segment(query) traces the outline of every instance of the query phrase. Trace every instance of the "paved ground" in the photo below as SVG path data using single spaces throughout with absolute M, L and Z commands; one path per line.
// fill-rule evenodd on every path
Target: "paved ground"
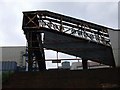
M 100 69 L 82 70 L 73 71 L 67 70 L 51 70 L 39 72 L 17 72 L 11 76 L 11 77 L 7 82 L 3 84 L 3 90 L 7 88 L 7 89 L 16 88 L 22 88 L 20 89 L 27 88 L 37 88 L 35 89 L 42 88 L 83 88 L 104 88 L 120 88 L 120 77 L 119 79 L 120 73 L 120 68 L 113 68 L 115 69 L 109 68 L 103 68 L 105 69 Z

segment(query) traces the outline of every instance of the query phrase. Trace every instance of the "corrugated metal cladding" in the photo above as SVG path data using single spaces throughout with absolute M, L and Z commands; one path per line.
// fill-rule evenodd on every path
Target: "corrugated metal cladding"
M 3 61 L 1 62 L 0 63 L 0 71 L 13 71 L 17 70 L 17 63 L 14 61 Z

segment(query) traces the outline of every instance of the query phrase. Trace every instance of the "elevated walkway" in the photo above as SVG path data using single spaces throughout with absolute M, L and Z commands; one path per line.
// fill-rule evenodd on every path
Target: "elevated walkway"
M 109 28 L 95 24 L 81 20 L 76 19 L 68 16 L 66 16 L 48 11 L 32 11 L 30 12 L 23 12 L 24 16 L 23 17 L 23 25 L 22 27 L 26 37 L 28 44 L 28 52 L 29 66 L 29 70 L 31 66 L 32 68 L 33 60 L 33 56 L 31 55 L 34 55 L 36 60 L 38 63 L 39 69 L 43 70 L 46 68 L 45 63 L 44 48 L 50 49 L 72 55 L 82 58 L 83 62 L 86 68 L 87 62 L 86 64 L 87 60 L 97 61 L 95 62 L 97 62 L 115 67 L 115 63 L 111 46 L 111 44 L 108 32 L 111 28 Z

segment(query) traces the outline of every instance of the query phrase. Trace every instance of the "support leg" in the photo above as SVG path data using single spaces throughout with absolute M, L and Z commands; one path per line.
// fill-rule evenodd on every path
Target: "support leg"
M 86 59 L 82 59 L 83 70 L 84 69 L 88 69 L 87 60 Z
M 46 69 L 45 58 L 43 46 L 41 34 L 39 33 L 35 33 L 34 36 L 35 41 L 38 41 L 34 43 L 34 46 L 39 48 L 38 49 L 34 51 L 36 58 L 36 60 L 38 64 L 39 71 L 47 70 Z
M 32 40 L 32 32 L 28 32 L 27 34 L 28 44 L 28 71 L 32 71 L 33 61 L 32 52 L 31 47 L 32 49 L 32 42 L 31 44 Z

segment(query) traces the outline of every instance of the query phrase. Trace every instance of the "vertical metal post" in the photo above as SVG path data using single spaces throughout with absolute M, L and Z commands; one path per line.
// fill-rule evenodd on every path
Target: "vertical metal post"
M 41 71 L 46 70 L 45 57 L 43 45 L 42 41 L 42 37 L 41 33 L 36 37 L 38 37 L 39 41 L 38 39 L 38 45 L 39 43 L 38 48 L 39 46 L 39 51 L 36 56 L 37 61 L 38 63 L 39 71 Z
M 57 52 L 57 69 L 58 67 L 58 50 Z
M 88 69 L 87 60 L 88 59 L 82 59 L 82 63 L 83 69 Z
M 28 42 L 28 71 L 32 71 L 32 67 L 33 63 L 32 58 L 32 32 L 27 32 Z
M 63 32 L 63 28 L 62 17 L 60 20 L 60 25 L 61 23 L 60 28 L 60 32 Z

